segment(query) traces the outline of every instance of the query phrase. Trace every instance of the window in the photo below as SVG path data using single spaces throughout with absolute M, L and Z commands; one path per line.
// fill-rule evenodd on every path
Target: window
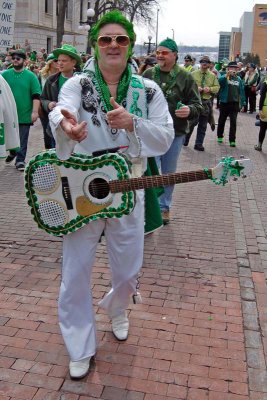
M 66 10 L 66 19 L 70 19 L 71 21 L 73 14 L 73 0 L 68 0 Z
M 46 46 L 48 54 L 51 53 L 52 49 L 52 39 L 51 37 L 47 37 L 47 46 Z
M 45 13 L 50 14 L 54 13 L 53 12 L 53 0 L 45 0 Z

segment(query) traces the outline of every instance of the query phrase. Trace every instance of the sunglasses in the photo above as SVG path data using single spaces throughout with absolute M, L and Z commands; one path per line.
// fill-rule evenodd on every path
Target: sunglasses
M 157 50 L 156 53 L 157 56 L 164 55 L 162 56 L 166 56 L 170 53 L 172 52 L 170 51 L 165 50 L 161 51 Z
M 22 57 L 16 56 L 12 56 L 11 60 L 12 58 L 13 61 L 16 60 L 18 61 L 24 58 Z
M 97 43 L 100 48 L 104 48 L 108 47 L 112 44 L 113 40 L 118 46 L 123 47 L 127 47 L 130 43 L 130 38 L 126 35 L 102 35 L 104 36 L 99 36 L 97 40 Z

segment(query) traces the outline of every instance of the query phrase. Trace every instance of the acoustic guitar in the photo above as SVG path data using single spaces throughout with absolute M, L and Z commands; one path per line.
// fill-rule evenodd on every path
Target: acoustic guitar
M 64 235 L 75 231 L 91 221 L 101 218 L 118 218 L 131 213 L 135 205 L 135 190 L 203 180 L 211 178 L 217 183 L 226 183 L 229 178 L 246 177 L 252 170 L 251 160 L 247 159 L 236 160 L 232 158 L 222 159 L 215 168 L 185 172 L 173 173 L 167 175 L 151 176 L 144 176 L 136 178 L 131 178 L 131 164 L 125 156 L 119 153 L 109 153 L 94 157 L 87 156 L 80 154 L 72 154 L 68 160 L 59 160 L 54 150 L 50 150 L 38 154 L 31 159 L 25 168 L 25 182 L 26 194 L 34 219 L 40 228 L 51 234 L 58 236 Z

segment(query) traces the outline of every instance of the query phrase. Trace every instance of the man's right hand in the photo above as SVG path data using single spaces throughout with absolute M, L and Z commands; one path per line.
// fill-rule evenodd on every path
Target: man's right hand
M 65 133 L 73 140 L 80 142 L 86 138 L 87 136 L 87 123 L 84 121 L 78 124 L 75 115 L 71 113 L 67 110 L 62 109 L 61 112 L 64 117 L 60 124 Z

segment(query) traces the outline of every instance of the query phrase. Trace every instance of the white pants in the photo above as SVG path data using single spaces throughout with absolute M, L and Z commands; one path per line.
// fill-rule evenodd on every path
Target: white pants
M 138 274 L 143 262 L 144 232 L 144 191 L 137 191 L 135 208 L 131 214 L 118 219 L 104 219 L 93 221 L 79 230 L 64 237 L 63 244 L 63 255 L 62 278 L 59 296 L 59 322 L 63 338 L 72 361 L 78 361 L 95 354 L 97 345 L 96 340 L 96 330 L 92 298 L 90 277 L 95 258 L 96 250 L 101 233 L 105 230 L 105 235 L 111 273 L 112 288 L 100 302 L 99 305 L 106 310 L 110 318 L 117 316 L 123 312 L 129 304 L 130 298 L 136 291 L 137 280 Z

